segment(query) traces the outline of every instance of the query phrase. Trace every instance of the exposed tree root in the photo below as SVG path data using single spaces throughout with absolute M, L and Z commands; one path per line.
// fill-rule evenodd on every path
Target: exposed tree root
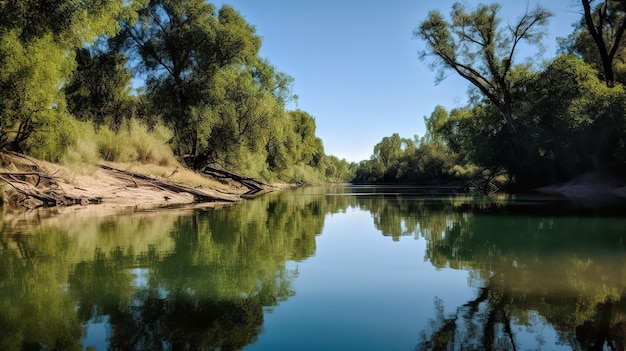
M 21 209 L 19 208 L 32 209 L 42 207 L 65 206 L 78 205 L 97 204 L 101 202 L 101 198 L 96 197 L 92 198 L 71 196 L 59 190 L 58 184 L 54 178 L 47 175 L 34 172 L 1 172 L 0 179 L 10 186 L 10 189 L 5 190 L 5 200 L 7 205 L 12 209 Z
M 273 188 L 271 185 L 264 183 L 256 179 L 244 177 L 234 173 L 223 170 L 218 169 L 207 166 L 201 169 L 201 173 L 208 175 L 217 179 L 222 180 L 228 179 L 237 182 L 249 190 L 243 195 L 254 195 L 258 193 L 268 189 Z

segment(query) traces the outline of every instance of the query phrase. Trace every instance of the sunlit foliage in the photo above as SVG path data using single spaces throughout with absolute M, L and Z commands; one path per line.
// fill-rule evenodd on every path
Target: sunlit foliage
M 171 148 L 175 157 L 196 170 L 208 165 L 268 180 L 290 180 L 305 182 L 348 181 L 347 162 L 326 161 L 322 141 L 315 136 L 315 118 L 303 111 L 290 111 L 286 107 L 297 98 L 291 91 L 293 78 L 277 70 L 268 60 L 259 56 L 261 41 L 254 28 L 232 7 L 225 5 L 220 8 L 201 0 L 169 1 L 119 1 L 105 2 L 57 0 L 53 1 L 0 1 L 0 116 L 0 148 L 21 151 L 53 161 L 94 162 L 94 155 L 110 160 L 133 160 L 162 163 L 163 147 Z M 146 133 L 169 135 L 162 145 L 144 143 Z M 139 120 L 146 132 L 133 131 Z

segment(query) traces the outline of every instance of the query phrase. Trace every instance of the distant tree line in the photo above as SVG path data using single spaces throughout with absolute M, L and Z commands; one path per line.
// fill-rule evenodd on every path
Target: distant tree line
M 259 56 L 261 41 L 254 28 L 232 7 L 224 5 L 219 9 L 204 0 L 131 0 L 98 1 L 92 0 L 7 0 L 0 3 L 0 148 L 23 152 L 54 161 L 70 158 L 86 158 L 79 149 L 91 139 L 102 141 L 95 148 L 97 157 L 114 160 L 125 152 L 108 152 L 117 145 L 102 140 L 130 132 L 130 125 L 140 123 L 148 134 L 156 130 L 161 142 L 167 142 L 176 157 L 190 167 L 198 169 L 209 165 L 261 178 L 306 181 L 345 181 L 351 178 L 350 165 L 345 161 L 325 154 L 322 141 L 315 134 L 315 118 L 303 110 L 287 110 L 287 104 L 297 98 L 291 91 L 293 78 L 279 71 L 266 59 Z
M 540 64 L 517 57 L 521 46 L 540 49 L 551 13 L 539 7 L 527 11 L 515 22 L 503 23 L 498 16 L 500 5 L 480 5 L 471 10 L 456 2 L 448 19 L 437 11 L 431 11 L 426 18 L 414 31 L 414 36 L 426 44 L 421 57 L 439 71 L 439 81 L 449 72 L 460 75 L 470 83 L 469 104 L 449 111 L 439 105 L 430 116 L 425 116 L 426 133 L 424 137 L 407 140 L 396 134 L 385 138 L 375 146 L 371 160 L 362 161 L 356 171 L 355 182 L 447 182 L 462 179 L 477 179 L 488 180 L 500 176 L 508 182 L 521 188 L 568 180 L 590 171 L 603 171 L 626 177 L 626 53 L 625 48 L 626 0 L 581 0 L 581 18 L 568 38 L 559 38 L 560 53 L 551 60 Z

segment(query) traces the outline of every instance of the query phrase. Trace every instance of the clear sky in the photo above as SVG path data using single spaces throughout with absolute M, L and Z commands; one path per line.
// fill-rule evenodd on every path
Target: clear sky
M 418 57 L 418 52 L 424 48 L 424 43 L 413 37 L 412 32 L 427 16 L 429 10 L 438 10 L 446 16 L 450 13 L 454 0 L 249 0 L 223 0 L 213 2 L 218 8 L 224 3 L 231 5 L 252 25 L 263 39 L 260 56 L 267 58 L 276 68 L 294 78 L 293 92 L 299 96 L 296 107 L 309 113 L 316 118 L 317 134 L 324 142 L 325 153 L 356 162 L 370 158 L 375 144 L 396 132 L 407 138 L 424 135 L 423 117 L 430 115 L 436 105 L 442 105 L 448 109 L 466 105 L 468 83 L 452 74 L 437 86 L 434 81 L 435 75 Z M 582 17 L 582 6 L 579 0 L 541 0 L 540 5 L 553 13 L 548 30 L 549 37 L 544 40 L 545 52 L 542 59 L 553 59 L 557 47 L 555 37 L 565 37 L 573 31 L 572 24 Z M 537 0 L 501 0 L 501 18 L 505 21 L 514 22 L 528 8 L 537 7 Z M 460 1 L 473 10 L 480 1 Z M 533 56 L 536 52 L 521 53 Z M 482 3 L 493 3 L 487 0 Z

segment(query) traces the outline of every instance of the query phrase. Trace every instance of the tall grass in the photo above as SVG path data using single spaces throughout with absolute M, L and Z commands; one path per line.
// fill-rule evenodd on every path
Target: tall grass
M 96 139 L 97 149 L 101 158 L 106 161 L 121 162 L 131 162 L 150 163 L 163 166 L 169 166 L 177 164 L 176 159 L 170 147 L 167 143 L 174 134 L 162 125 L 157 125 L 149 132 L 147 126 L 135 119 L 131 119 L 124 122 L 120 128 L 116 133 L 105 127 L 101 127 L 96 134 Z
M 69 145 L 61 161 L 67 165 L 96 164 L 101 160 L 125 163 L 150 163 L 163 166 L 171 166 L 179 164 L 167 142 L 172 137 L 172 132 L 160 125 L 155 126 L 152 130 L 148 130 L 146 125 L 135 119 L 128 119 L 120 126 L 119 131 L 115 132 L 104 126 L 95 130 L 90 122 L 80 122 L 81 133 L 73 143 Z

